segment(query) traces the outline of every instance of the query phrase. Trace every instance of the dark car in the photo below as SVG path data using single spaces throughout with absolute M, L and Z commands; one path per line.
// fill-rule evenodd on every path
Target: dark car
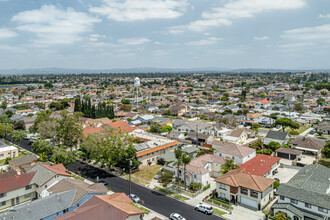
M 99 183 L 102 183 L 105 187 L 109 187 L 109 184 L 103 180 L 99 181 Z

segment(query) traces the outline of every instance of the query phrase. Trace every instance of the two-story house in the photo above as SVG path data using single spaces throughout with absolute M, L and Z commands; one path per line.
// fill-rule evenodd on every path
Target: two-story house
M 277 203 L 272 206 L 273 213 L 281 212 L 285 214 L 293 220 L 321 220 L 330 219 L 330 169 L 320 164 L 314 165 L 306 165 L 288 182 L 280 185 L 277 191 L 278 199 Z
M 13 172 L 12 175 L 10 175 L 5 178 L 1 178 L 0 181 L 0 210 L 8 209 L 9 207 L 17 205 L 31 200 L 35 198 L 37 198 L 36 191 L 37 186 L 36 185 L 33 181 L 34 175 L 35 177 L 36 172 L 26 173 L 19 175 L 18 175 Z
M 250 160 L 256 156 L 256 150 L 252 148 L 246 147 L 232 143 L 228 143 L 223 146 L 224 147 L 217 148 L 213 154 L 227 158 L 233 159 L 236 164 L 240 165 Z
M 244 170 L 242 171 L 245 173 L 260 176 L 266 177 L 270 178 L 278 172 L 278 170 L 280 163 L 281 158 L 271 156 L 262 154 L 260 154 L 255 157 L 242 164 L 238 169 Z
M 259 176 L 248 174 L 241 171 L 243 170 L 232 170 L 216 179 L 216 189 L 217 197 L 228 200 L 234 203 L 238 203 L 246 205 L 257 210 L 259 210 L 265 206 L 274 196 L 273 191 L 273 184 L 275 180 Z
M 271 102 L 269 100 L 265 99 L 261 100 L 260 100 L 255 103 L 254 107 L 257 109 L 266 108 L 270 106 L 271 104 Z
M 224 136 L 223 135 L 223 140 L 228 141 L 234 143 L 238 143 L 242 144 L 248 140 L 250 138 L 254 138 L 255 136 L 255 131 L 249 129 L 243 128 L 239 128 L 235 130 L 234 130 L 228 134 Z

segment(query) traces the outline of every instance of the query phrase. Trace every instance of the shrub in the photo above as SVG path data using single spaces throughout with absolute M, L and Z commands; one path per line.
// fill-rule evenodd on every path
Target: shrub
M 197 191 L 201 189 L 202 188 L 202 184 L 200 183 L 190 183 L 190 184 L 189 188 L 194 191 Z
M 299 135 L 299 132 L 295 130 L 291 131 L 288 133 L 291 135 Z
M 275 181 L 273 185 L 273 188 L 276 189 L 280 186 L 280 183 L 277 181 Z
M 205 191 L 210 188 L 210 184 L 208 184 L 208 185 L 203 187 L 203 191 Z

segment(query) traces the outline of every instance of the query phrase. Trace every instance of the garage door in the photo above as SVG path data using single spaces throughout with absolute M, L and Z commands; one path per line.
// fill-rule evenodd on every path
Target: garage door
M 254 208 L 258 209 L 258 202 L 255 201 L 244 197 L 241 197 L 241 204 L 243 204 Z
M 278 152 L 277 155 L 279 157 L 289 159 L 289 154 L 285 154 L 285 153 Z

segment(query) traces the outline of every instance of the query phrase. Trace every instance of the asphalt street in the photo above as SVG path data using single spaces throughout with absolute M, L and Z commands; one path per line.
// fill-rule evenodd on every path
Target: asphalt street
M 171 213 L 175 212 L 180 214 L 188 220 L 212 220 L 212 219 L 216 220 L 223 219 L 214 215 L 206 215 L 200 212 L 194 210 L 194 207 L 182 202 L 164 195 L 140 185 L 136 184 L 133 181 L 131 184 L 131 192 L 141 198 L 141 203 L 146 207 L 159 213 L 165 216 L 169 216 Z M 95 182 L 97 177 L 101 180 L 105 180 L 109 185 L 112 191 L 117 192 L 123 192 L 128 194 L 129 190 L 129 181 L 114 175 L 101 169 L 97 168 L 85 163 L 77 161 L 75 163 L 68 165 L 67 169 L 82 176 L 83 177 Z M 31 141 L 22 139 L 21 143 L 19 143 L 19 146 L 27 150 L 32 151 L 31 146 Z

